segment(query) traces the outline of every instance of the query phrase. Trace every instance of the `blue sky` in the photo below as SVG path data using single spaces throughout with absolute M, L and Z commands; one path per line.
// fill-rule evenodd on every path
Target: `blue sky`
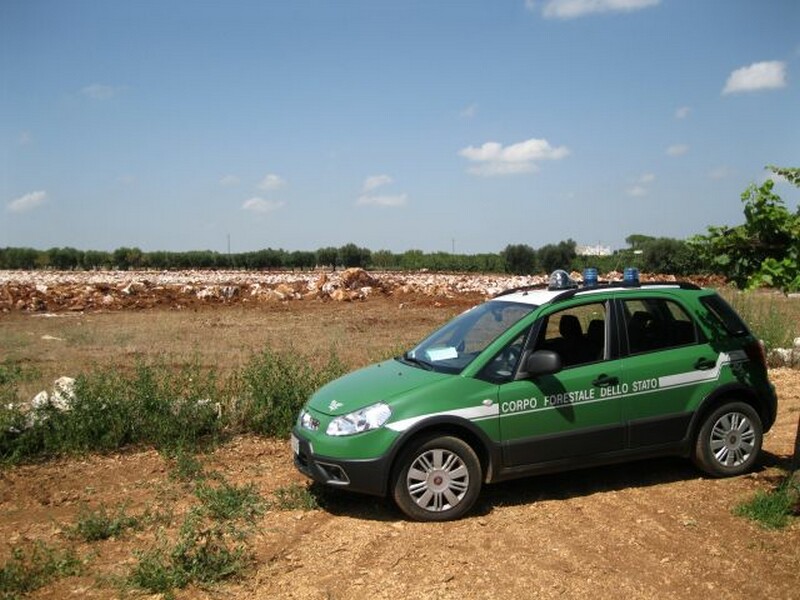
M 705 231 L 707 226 L 742 222 L 741 191 L 750 183 L 765 179 L 764 165 L 800 166 L 800 6 L 796 0 L 449 0 L 135 1 L 0 0 L 0 246 L 111 248 L 136 245 L 144 250 L 227 249 L 228 235 L 233 252 L 269 247 L 296 250 L 355 243 L 372 249 L 495 252 L 514 242 L 538 247 L 565 239 L 620 248 L 631 233 L 682 238 Z M 792 208 L 797 206 L 799 191 L 784 182 L 777 190 Z

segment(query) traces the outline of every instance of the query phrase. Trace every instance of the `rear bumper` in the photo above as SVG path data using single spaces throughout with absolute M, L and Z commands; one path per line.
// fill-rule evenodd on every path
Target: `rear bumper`
M 293 444 L 293 458 L 295 466 L 299 471 L 316 482 L 332 487 L 377 496 L 386 496 L 387 469 L 389 465 L 388 459 L 383 457 L 375 459 L 347 460 L 316 455 L 310 442 L 302 437 L 297 428 L 291 433 L 296 440 Z

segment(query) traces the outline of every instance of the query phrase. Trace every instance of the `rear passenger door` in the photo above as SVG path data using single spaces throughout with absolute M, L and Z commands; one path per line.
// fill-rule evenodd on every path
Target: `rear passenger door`
M 644 295 L 637 297 L 618 300 L 616 306 L 624 358 L 622 372 L 623 416 L 628 429 L 629 447 L 638 448 L 671 444 L 680 441 L 686 434 L 693 411 L 706 389 L 705 384 L 719 374 L 716 351 L 712 349 L 687 311 L 677 299 Z

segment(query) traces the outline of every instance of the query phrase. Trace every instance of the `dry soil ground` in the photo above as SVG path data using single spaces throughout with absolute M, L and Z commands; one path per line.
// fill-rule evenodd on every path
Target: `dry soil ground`
M 773 485 L 789 460 L 800 410 L 800 372 L 781 369 L 770 372 L 780 397 L 778 421 L 766 438 L 763 465 L 752 475 L 724 480 L 704 479 L 687 461 L 666 459 L 531 478 L 485 488 L 474 513 L 457 523 L 427 524 L 408 522 L 387 501 L 354 495 L 327 495 L 323 510 L 269 510 L 258 518 L 247 542 L 256 559 L 243 577 L 206 588 L 192 586 L 176 592 L 177 598 L 629 598 L 800 598 L 800 521 L 774 532 L 732 514 L 734 506 Z M 1 358 L 13 358 L 41 371 L 43 377 L 74 374 L 81 363 L 121 364 L 151 352 L 199 355 L 205 364 L 235 365 L 247 351 L 268 343 L 292 345 L 305 353 L 339 338 L 346 362 L 353 366 L 417 338 L 464 307 L 458 300 L 436 306 L 431 299 L 383 299 L 351 304 L 312 302 L 255 309 L 214 308 L 197 311 L 152 311 L 45 318 L 19 314 L 0 316 Z M 136 595 L 118 584 L 137 562 L 134 553 L 154 546 L 159 536 L 173 536 L 194 499 L 191 486 L 170 476 L 175 468 L 168 459 L 147 448 L 107 455 L 64 459 L 0 470 L 0 561 L 6 561 L 12 549 L 40 541 L 54 547 L 71 547 L 85 562 L 82 575 L 62 578 L 31 594 L 35 598 L 102 598 Z M 204 469 L 217 471 L 233 484 L 253 483 L 262 497 L 304 479 L 292 468 L 289 442 L 244 435 L 201 457 Z M 158 512 L 172 518 L 113 539 L 90 543 L 72 541 L 66 533 L 82 508 L 102 505 L 113 508 L 125 505 L 129 515 Z

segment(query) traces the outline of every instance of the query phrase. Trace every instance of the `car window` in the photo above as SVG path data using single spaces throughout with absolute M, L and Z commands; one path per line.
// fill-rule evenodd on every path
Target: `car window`
M 604 303 L 592 303 L 573 307 L 553 313 L 544 318 L 533 350 L 552 350 L 560 355 L 564 368 L 598 361 L 604 359 L 606 346 L 606 311 Z
M 676 302 L 659 298 L 646 298 L 644 299 L 627 300 L 623 302 L 629 353 L 634 354 L 697 343 L 697 335 L 694 323 L 685 310 Z
M 499 352 L 483 367 L 478 375 L 478 378 L 495 383 L 501 383 L 510 381 L 516 369 L 521 356 L 526 337 L 531 328 L 527 328 Z
M 403 355 L 402 359 L 420 367 L 447 373 L 459 373 L 496 339 L 532 311 L 535 305 L 500 301 L 490 301 L 473 308 L 452 320 L 440 329 L 429 336 L 417 346 Z
M 746 325 L 734 310 L 723 298 L 716 294 L 702 297 L 699 299 L 728 333 L 734 336 L 744 336 L 750 334 Z

